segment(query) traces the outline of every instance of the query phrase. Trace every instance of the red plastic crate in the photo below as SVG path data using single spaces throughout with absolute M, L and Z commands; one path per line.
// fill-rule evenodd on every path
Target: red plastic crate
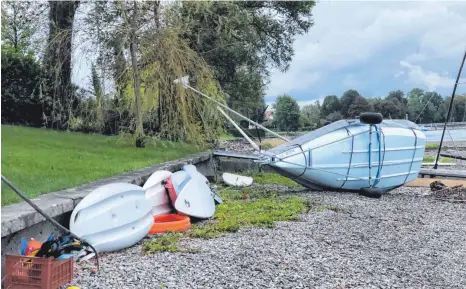
M 27 257 L 25 256 L 6 254 L 5 270 L 5 288 L 8 289 L 20 288 L 27 289 L 32 288 L 51 289 L 55 289 L 72 281 L 74 272 L 74 263 L 73 258 L 62 260 L 55 260 L 51 258 Z

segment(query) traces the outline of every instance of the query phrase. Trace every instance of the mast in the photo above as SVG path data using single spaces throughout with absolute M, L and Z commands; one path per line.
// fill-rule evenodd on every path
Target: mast
M 440 143 L 434 166 L 434 169 L 437 169 L 438 165 L 438 162 L 443 141 L 447 124 L 449 120 L 452 108 L 455 95 L 457 87 L 461 74 L 466 57 L 466 49 L 465 51 L 461 65 L 457 76 L 452 94 L 451 101 L 449 107 L 448 113 L 446 118 L 444 126 Z

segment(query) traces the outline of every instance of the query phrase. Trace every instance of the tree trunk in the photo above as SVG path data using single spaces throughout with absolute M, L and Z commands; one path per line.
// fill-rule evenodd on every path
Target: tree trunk
M 75 13 L 80 1 L 49 1 L 50 8 L 49 21 L 49 38 L 44 63 L 46 74 L 46 88 L 47 98 L 52 100 L 52 107 L 47 110 L 46 115 L 51 116 L 52 124 L 52 128 L 55 124 L 57 128 L 65 128 L 71 113 L 72 88 L 71 81 L 72 32 Z
M 136 35 L 137 29 L 137 16 L 138 18 L 137 9 L 137 3 L 135 0 L 133 3 L 133 15 L 131 23 L 131 43 L 130 48 L 132 64 L 133 72 L 133 79 L 136 101 L 136 132 L 135 130 L 136 138 L 136 147 L 144 147 L 143 141 L 144 131 L 143 133 L 142 107 L 140 89 L 140 80 L 139 69 L 137 63 L 137 39 Z

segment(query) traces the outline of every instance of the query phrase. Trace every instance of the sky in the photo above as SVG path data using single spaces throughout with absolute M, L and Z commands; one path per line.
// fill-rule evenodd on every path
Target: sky
M 425 1 L 335 1 L 321 0 L 313 10 L 314 25 L 307 34 L 296 37 L 294 45 L 295 55 L 287 72 L 272 71 L 269 87 L 266 92 L 266 103 L 271 104 L 279 94 L 288 94 L 295 98 L 301 106 L 318 100 L 322 101 L 325 96 L 334 94 L 340 97 L 347 89 L 356 89 L 364 97 L 386 96 L 389 91 L 401 89 L 406 93 L 415 87 L 430 91 L 436 91 L 444 96 L 451 95 L 456 78 L 466 46 L 466 1 Z M 458 85 L 457 93 L 466 93 L 466 83 Z M 461 82 L 466 82 L 466 71 L 463 71 Z
M 334 94 L 340 97 L 347 89 L 356 89 L 364 97 L 386 96 L 389 91 L 401 89 L 406 93 L 416 87 L 429 91 L 436 91 L 444 96 L 451 95 L 453 87 L 466 46 L 466 1 L 338 1 L 320 0 L 313 10 L 314 25 L 307 34 L 296 37 L 294 44 L 295 54 L 288 71 L 284 73 L 273 69 L 265 100 L 267 104 L 273 103 L 276 97 L 281 94 L 288 94 L 294 97 L 301 106 L 320 100 L 322 102 L 325 96 Z M 78 45 L 74 55 L 73 82 L 85 86 L 90 84 L 90 63 L 92 59 L 79 45 L 82 41 L 78 33 L 73 41 Z M 457 93 L 466 93 L 466 83 L 458 86 Z M 460 82 L 466 82 L 466 69 Z

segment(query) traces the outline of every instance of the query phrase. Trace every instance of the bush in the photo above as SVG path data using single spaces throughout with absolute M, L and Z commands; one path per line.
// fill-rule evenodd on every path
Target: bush
M 43 105 L 40 99 L 39 86 L 41 78 L 41 67 L 38 61 L 35 60 L 33 55 L 23 55 L 8 49 L 2 49 L 1 58 L 1 100 L 2 104 L 1 109 L 1 115 L 2 123 L 17 124 L 23 124 L 35 126 L 40 126 L 42 123 Z

